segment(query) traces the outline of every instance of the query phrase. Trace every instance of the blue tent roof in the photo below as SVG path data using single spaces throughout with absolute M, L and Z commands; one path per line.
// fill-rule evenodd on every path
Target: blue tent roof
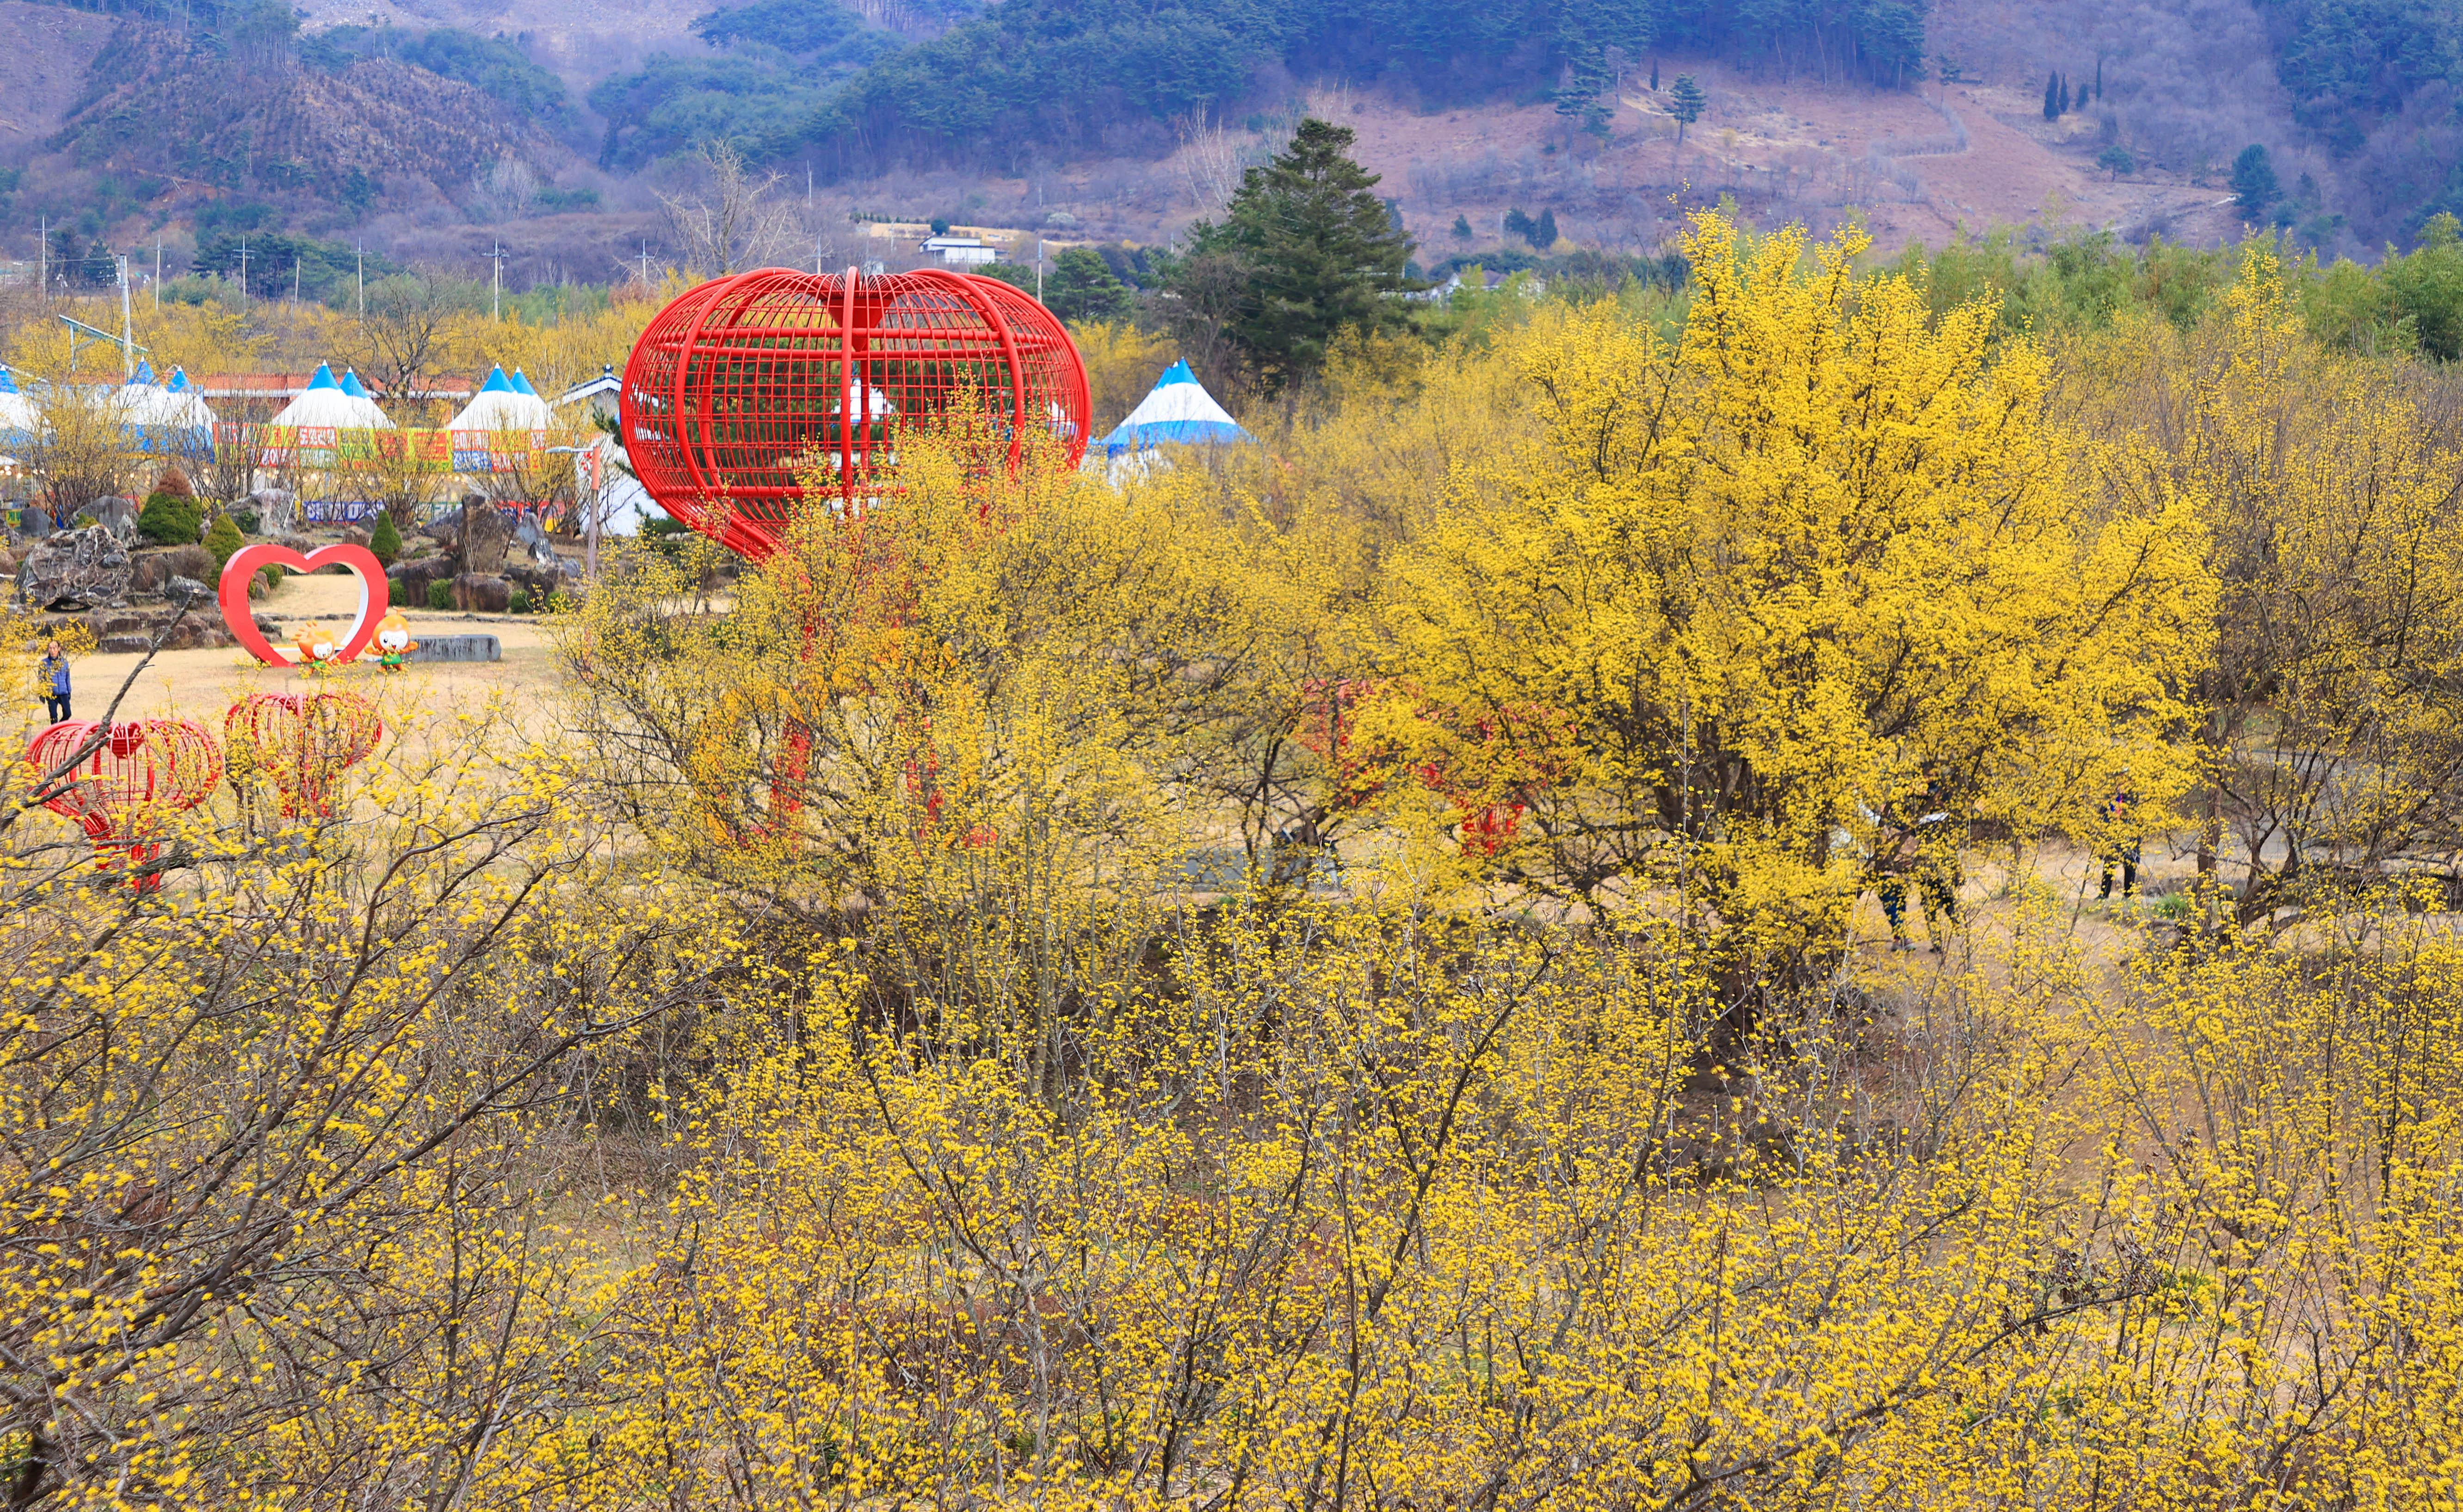
M 491 366 L 490 375 L 480 389 L 480 393 L 498 392 L 518 392 L 508 379 L 500 364 Z
M 0 365 L 0 394 L 16 395 L 20 391 L 10 370 L 4 365 Z
M 313 374 L 307 388 L 311 391 L 321 389 L 338 389 L 338 385 L 332 375 L 329 364 L 321 362 Z
M 537 398 L 537 392 L 518 367 L 512 376 L 512 384 L 516 393 Z
M 369 398 L 368 392 L 358 378 L 354 369 L 347 369 L 340 382 L 341 391 L 347 396 L 354 398 Z
M 1101 443 L 1110 451 L 1145 448 L 1167 443 L 1188 443 L 1242 442 L 1253 439 L 1204 389 L 1183 359 L 1165 371 L 1147 396 Z
M 155 376 L 148 360 L 141 358 L 136 370 L 128 381 L 130 385 L 151 385 L 155 383 Z
M 175 394 L 186 392 L 190 386 L 183 366 L 176 366 L 172 376 L 164 385 L 167 392 Z

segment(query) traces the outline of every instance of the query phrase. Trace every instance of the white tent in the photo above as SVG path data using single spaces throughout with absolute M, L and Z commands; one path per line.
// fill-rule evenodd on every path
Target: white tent
M 163 387 L 168 402 L 167 411 L 173 422 L 185 428 L 209 430 L 218 419 L 202 395 L 191 384 L 183 368 L 175 367 L 172 377 Z
M 143 449 L 159 451 L 187 451 L 209 445 L 215 416 L 200 395 L 192 390 L 183 370 L 177 368 L 169 384 L 156 384 L 149 365 L 142 362 L 134 378 L 119 391 L 125 421 Z
M 446 428 L 452 431 L 539 430 L 549 428 L 554 421 L 546 400 L 534 393 L 524 393 L 513 385 L 499 365 L 493 368 L 480 390 Z
M 31 437 L 39 431 L 42 423 L 40 412 L 31 399 L 22 394 L 7 367 L 0 365 L 0 434 L 15 434 Z
M 1107 457 L 1149 449 L 1164 443 L 1189 443 L 1242 442 L 1253 439 L 1208 394 L 1183 359 L 1166 370 L 1150 392 L 1117 428 L 1100 442 Z
M 268 421 L 269 426 L 291 426 L 354 428 L 393 428 L 390 421 L 385 418 L 371 398 L 349 396 L 336 380 L 327 364 L 319 364 L 306 389 Z

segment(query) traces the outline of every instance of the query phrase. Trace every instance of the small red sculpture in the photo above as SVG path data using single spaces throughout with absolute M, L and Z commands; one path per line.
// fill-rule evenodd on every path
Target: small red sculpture
M 282 795 L 281 812 L 284 817 L 330 816 L 334 810 L 335 784 L 342 771 L 371 754 L 384 730 L 375 707 L 356 692 L 338 691 L 287 694 L 254 693 L 229 707 L 224 729 L 235 787 L 245 787 L 259 775 L 269 779 Z
M 834 476 L 842 509 L 855 510 L 891 461 L 898 430 L 974 406 L 1007 437 L 1013 466 L 1031 435 L 1049 435 L 1074 466 L 1086 445 L 1090 408 L 1084 366 L 1059 319 L 1034 298 L 998 279 L 936 270 L 884 275 L 816 274 L 768 268 L 714 280 L 686 292 L 653 318 L 632 350 L 620 400 L 626 457 L 646 491 L 676 519 L 751 559 L 769 555 L 814 471 Z
M 102 866 L 123 865 L 133 872 L 158 857 L 163 821 L 206 800 L 222 777 L 222 757 L 209 731 L 190 720 L 144 719 L 111 724 L 108 734 L 54 783 L 65 785 L 45 801 L 45 807 L 78 823 L 96 847 Z M 38 777 L 50 777 L 93 741 L 98 725 L 95 722 L 74 721 L 55 724 L 34 735 L 25 756 Z M 160 875 L 139 871 L 129 884 L 142 893 L 159 888 Z

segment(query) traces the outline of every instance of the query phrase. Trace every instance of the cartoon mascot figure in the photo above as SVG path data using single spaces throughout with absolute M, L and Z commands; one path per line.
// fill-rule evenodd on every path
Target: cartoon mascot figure
M 294 645 L 299 655 L 299 664 L 303 677 L 314 678 L 329 672 L 334 666 L 339 647 L 321 624 L 312 621 L 301 626 L 294 634 Z
M 411 638 L 407 622 L 399 612 L 390 612 L 380 621 L 377 641 L 380 666 L 387 673 L 399 673 L 407 661 L 410 654 L 418 648 L 418 643 Z

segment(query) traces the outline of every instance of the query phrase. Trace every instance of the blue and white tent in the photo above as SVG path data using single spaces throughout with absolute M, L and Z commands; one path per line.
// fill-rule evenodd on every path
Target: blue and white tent
M 541 397 L 518 366 L 511 376 L 511 382 L 515 392 L 534 398 Z
M 1184 359 L 1173 364 L 1162 374 L 1153 389 L 1116 429 L 1100 442 L 1107 458 L 1116 458 L 1126 452 L 1145 451 L 1163 443 L 1203 443 L 1242 442 L 1253 440 L 1199 383 Z
M 552 414 L 545 400 L 534 392 L 527 393 L 509 379 L 500 365 L 494 365 L 480 389 L 458 414 L 447 422 L 447 429 L 456 431 L 542 430 L 554 425 Z
M 7 366 L 0 366 L 0 435 L 30 437 L 38 433 L 42 424 L 40 413 L 32 400 L 23 394 Z

